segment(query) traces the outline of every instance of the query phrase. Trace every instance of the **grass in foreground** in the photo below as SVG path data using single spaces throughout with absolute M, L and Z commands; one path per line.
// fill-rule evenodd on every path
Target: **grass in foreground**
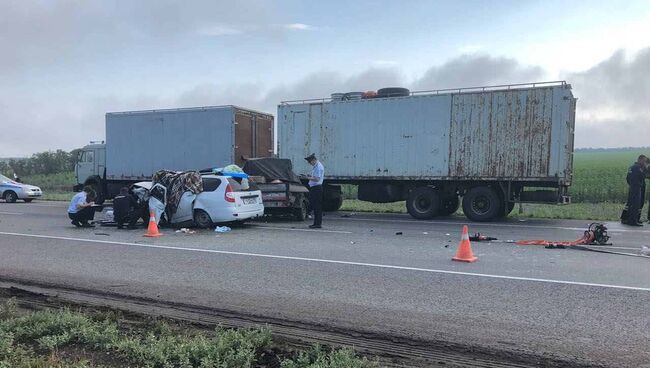
M 522 213 L 519 213 L 519 205 L 516 206 L 510 216 L 517 218 L 539 218 L 562 219 L 577 219 L 607 221 L 618 221 L 624 204 L 604 202 L 602 203 L 578 203 L 566 205 L 521 204 Z M 345 200 L 340 210 L 358 212 L 383 213 L 407 213 L 405 202 L 400 202 L 381 204 L 372 203 L 355 200 Z M 455 215 L 460 216 L 464 216 L 460 208 Z
M 265 329 L 216 329 L 212 335 L 183 329 L 179 326 L 158 321 L 142 325 L 122 325 L 115 315 L 91 315 L 65 309 L 40 311 L 21 316 L 16 311 L 16 304 L 14 299 L 0 306 L 0 368 L 41 368 L 50 367 L 71 368 L 94 367 L 140 367 L 163 368 L 171 367 L 188 368 L 239 368 L 259 366 L 265 352 L 272 348 L 271 332 Z M 376 367 L 376 363 L 357 357 L 350 349 L 328 351 L 317 346 L 310 350 L 280 358 L 281 366 L 289 368 L 363 368 Z

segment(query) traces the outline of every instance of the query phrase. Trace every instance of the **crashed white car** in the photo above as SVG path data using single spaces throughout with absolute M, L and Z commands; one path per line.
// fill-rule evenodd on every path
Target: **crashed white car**
M 177 225 L 193 223 L 200 227 L 209 227 L 215 224 L 226 223 L 242 223 L 247 220 L 263 216 L 264 210 L 261 191 L 249 189 L 245 190 L 233 177 L 217 175 L 202 175 L 203 192 L 196 194 L 189 192 L 183 193 L 176 212 L 169 222 L 173 225 Z M 133 186 L 147 189 L 153 199 L 158 198 L 161 208 L 156 214 L 156 219 L 160 221 L 159 217 L 165 205 L 166 188 L 159 184 L 152 186 L 152 182 L 139 182 Z M 155 207 L 150 199 L 150 207 Z
M 18 182 L 0 174 L 0 198 L 2 198 L 9 203 L 13 203 L 20 199 L 30 203 L 34 199 L 42 196 L 42 192 L 39 187 Z

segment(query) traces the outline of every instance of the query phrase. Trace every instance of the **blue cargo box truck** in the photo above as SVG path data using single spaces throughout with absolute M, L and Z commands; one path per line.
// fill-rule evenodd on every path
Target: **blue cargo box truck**
M 150 180 L 155 172 L 162 169 L 179 171 L 186 170 L 198 170 L 236 163 L 241 167 L 247 158 L 272 156 L 274 152 L 274 119 L 272 115 L 234 106 L 220 106 L 216 107 L 205 107 L 106 113 L 106 141 L 88 144 L 81 150 L 75 169 L 77 184 L 74 189 L 78 192 L 85 185 L 92 185 L 99 195 L 100 200 L 113 198 L 121 187 L 140 181 Z
M 572 180 L 573 150 L 576 100 L 568 83 L 561 81 L 540 83 L 401 93 L 397 96 L 361 98 L 357 96 L 348 100 L 337 98 L 282 102 L 278 107 L 278 155 L 293 160 L 296 172 L 310 172 L 303 158 L 312 153 L 316 154 L 326 167 L 324 209 L 337 210 L 342 203 L 340 183 L 358 185 L 358 199 L 378 203 L 405 201 L 408 212 L 415 218 L 426 219 L 455 213 L 461 205 L 465 215 L 473 221 L 488 221 L 507 216 L 517 202 L 544 203 L 567 203 L 570 199 L 567 192 Z

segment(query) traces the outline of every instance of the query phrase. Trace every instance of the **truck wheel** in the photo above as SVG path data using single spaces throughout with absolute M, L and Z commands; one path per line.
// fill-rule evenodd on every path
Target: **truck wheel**
M 454 195 L 455 196 L 446 197 L 441 200 L 441 205 L 439 213 L 442 216 L 448 216 L 453 214 L 459 209 L 460 205 L 460 201 L 458 196 Z
M 515 206 L 515 203 L 513 202 L 508 202 L 503 204 L 503 210 L 500 217 L 507 217 L 513 210 Z
M 325 199 L 323 203 L 323 211 L 327 212 L 331 212 L 338 211 L 342 205 L 343 201 L 342 197 L 339 192 L 339 194 L 337 197 L 336 195 L 330 198 Z
M 203 210 L 199 209 L 198 209 L 194 211 L 194 221 L 198 227 L 205 228 L 212 227 L 213 223 L 208 213 Z
M 463 197 L 463 211 L 466 217 L 473 221 L 483 222 L 490 221 L 498 217 L 502 210 L 503 203 L 496 191 L 489 187 L 483 186 L 470 189 Z
M 430 219 L 438 215 L 440 211 L 440 197 L 438 191 L 430 187 L 418 187 L 410 192 L 406 204 L 408 213 L 413 217 L 417 219 Z
M 18 197 L 16 193 L 12 191 L 6 191 L 4 194 L 4 198 L 7 203 L 15 203 Z
M 300 207 L 296 208 L 293 209 L 294 215 L 297 221 L 303 221 L 307 218 L 308 212 L 309 202 L 304 198 L 303 197 L 300 201 Z

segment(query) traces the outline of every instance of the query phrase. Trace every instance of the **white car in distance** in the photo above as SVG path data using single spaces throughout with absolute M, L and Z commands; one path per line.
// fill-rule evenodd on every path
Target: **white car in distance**
M 173 225 L 193 223 L 200 227 L 209 227 L 215 224 L 230 223 L 242 223 L 247 220 L 263 216 L 264 210 L 261 191 L 252 188 L 247 190 L 243 189 L 241 184 L 231 177 L 218 175 L 202 175 L 203 192 L 196 194 L 188 192 L 183 193 L 176 211 L 169 222 Z M 141 182 L 134 185 L 156 192 L 156 188 L 161 191 L 166 192 L 164 186 L 157 184 L 152 187 L 150 182 Z
M 0 197 L 9 203 L 15 203 L 19 199 L 27 203 L 32 202 L 35 198 L 39 198 L 42 196 L 42 192 L 39 187 L 22 183 L 2 175 L 0 175 Z

